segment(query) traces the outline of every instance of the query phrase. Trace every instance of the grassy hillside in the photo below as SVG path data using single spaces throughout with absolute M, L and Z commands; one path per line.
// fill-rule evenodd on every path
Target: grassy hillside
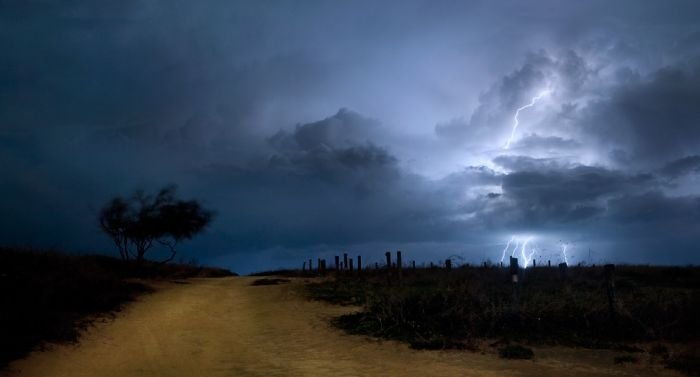
M 132 300 L 138 295 L 152 291 L 145 283 L 150 279 L 169 279 L 195 277 L 211 277 L 232 275 L 231 271 L 187 265 L 146 263 L 142 266 L 128 265 L 117 259 L 103 256 L 70 256 L 43 251 L 0 248 L 0 335 L 0 368 L 13 359 L 22 357 L 43 342 L 68 342 L 77 340 L 80 330 L 89 324 L 89 317 L 94 314 L 118 311 L 123 304 Z

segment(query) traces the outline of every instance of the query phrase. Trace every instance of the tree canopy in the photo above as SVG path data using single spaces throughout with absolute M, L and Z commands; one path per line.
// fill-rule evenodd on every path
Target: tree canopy
M 190 239 L 202 232 L 212 219 L 214 213 L 204 208 L 197 200 L 181 200 L 176 198 L 176 186 L 167 186 L 153 195 L 146 194 L 142 191 L 137 191 L 127 198 L 117 197 L 110 200 L 100 211 L 99 218 L 101 228 L 113 241 L 119 250 L 122 259 L 127 260 L 134 259 L 138 262 L 143 261 L 146 253 L 155 243 L 165 246 L 170 249 L 171 255 L 164 262 L 172 260 L 176 254 L 175 245 L 182 241 Z

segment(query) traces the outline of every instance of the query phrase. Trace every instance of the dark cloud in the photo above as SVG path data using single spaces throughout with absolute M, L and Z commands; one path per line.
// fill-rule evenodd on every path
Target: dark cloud
M 198 198 L 220 214 L 207 234 L 182 247 L 186 255 L 200 254 L 201 259 L 243 255 L 297 260 L 302 253 L 338 248 L 405 245 L 448 255 L 460 250 L 485 258 L 515 231 L 610 245 L 605 257 L 644 255 L 645 261 L 689 262 L 693 255 L 672 252 L 698 243 L 697 188 L 700 142 L 700 30 L 698 1 L 677 1 L 672 4 L 596 1 L 568 4 L 548 0 L 532 3 L 475 1 L 451 3 L 408 1 L 397 7 L 388 2 L 315 3 L 148 1 L 131 0 L 119 2 L 51 1 L 0 2 L 0 165 L 4 183 L 0 187 L 0 242 L 82 249 L 110 249 L 94 223 L 96 209 L 110 197 L 138 188 L 154 190 L 168 183 L 178 183 L 184 196 Z M 512 130 L 514 112 L 547 87 L 553 92 L 523 112 L 510 149 L 503 147 Z M 653 253 L 661 245 L 671 250 L 662 257 Z
M 296 126 L 292 132 L 281 130 L 267 140 L 276 151 L 269 159 L 269 169 L 283 170 L 289 173 L 303 175 L 309 178 L 327 180 L 336 182 L 354 180 L 353 185 L 372 186 L 375 180 L 390 179 L 400 174 L 397 164 L 397 159 L 385 149 L 375 146 L 370 141 L 361 141 L 368 136 L 372 130 L 378 126 L 378 122 L 342 108 L 338 113 L 333 116 L 317 122 Z M 365 179 L 358 179 L 359 175 Z
M 689 156 L 669 162 L 664 167 L 659 170 L 660 174 L 668 178 L 673 179 L 685 176 L 686 175 L 700 172 L 700 156 L 696 155 L 692 155 L 694 156 Z
M 626 195 L 609 200 L 610 216 L 612 219 L 631 223 L 662 223 L 664 227 L 672 227 L 680 225 L 679 232 L 689 225 L 696 227 L 700 219 L 700 197 L 668 197 L 657 191 L 645 192 L 647 193 Z
M 486 207 L 479 217 L 488 223 L 511 229 L 536 229 L 543 230 L 553 228 L 559 229 L 569 223 L 572 229 L 580 227 L 587 229 L 594 228 L 605 235 L 608 227 L 626 227 L 632 217 L 639 215 L 639 221 L 654 220 L 655 222 L 682 223 L 700 225 L 696 214 L 698 198 L 692 196 L 680 198 L 662 193 L 662 180 L 652 173 L 641 173 L 629 174 L 622 171 L 583 165 L 569 166 L 544 165 L 521 158 L 516 160 L 527 160 L 525 164 L 510 166 L 520 168 L 500 176 L 502 193 L 486 196 L 490 199 L 497 200 L 498 204 Z M 655 232 L 652 228 L 645 231 Z M 635 214 L 637 208 L 640 212 Z
M 379 121 L 367 118 L 355 112 L 345 109 L 340 109 L 336 114 L 320 121 L 296 126 L 293 131 L 281 130 L 268 139 L 271 145 L 280 151 L 308 151 L 319 148 L 336 148 L 359 143 L 368 143 L 371 132 L 380 127 Z
M 219 203 L 228 228 L 224 231 L 231 235 L 235 247 L 242 249 L 282 247 L 310 247 L 321 244 L 332 246 L 373 242 L 416 242 L 432 240 L 436 235 L 451 238 L 461 228 L 456 216 L 461 209 L 452 201 L 469 181 L 486 180 L 490 173 L 486 170 L 476 169 L 438 181 L 431 181 L 401 169 L 396 158 L 387 150 L 365 141 L 362 135 L 378 125 L 376 121 L 347 110 L 341 110 L 335 115 L 317 122 L 298 125 L 291 131 L 280 131 L 268 139 L 272 147 L 272 154 L 264 160 L 237 167 L 226 165 L 211 166 L 199 174 L 198 182 L 204 187 L 227 187 Z
M 604 198 L 636 190 L 637 185 L 648 185 L 650 179 L 643 177 L 629 177 L 620 172 L 600 168 L 585 166 L 579 166 L 568 169 L 554 170 L 541 170 L 519 171 L 504 176 L 502 185 L 504 197 L 513 201 L 522 219 L 529 222 L 546 223 L 553 223 L 576 220 L 582 220 L 601 213 L 600 202 Z
M 607 146 L 615 146 L 627 152 L 632 166 L 640 163 L 653 164 L 666 160 L 683 157 L 696 152 L 700 146 L 700 114 L 697 110 L 697 103 L 700 103 L 700 70 L 696 67 L 690 70 L 679 67 L 668 67 L 657 71 L 642 79 L 622 84 L 612 90 L 608 98 L 604 100 L 596 101 L 582 111 L 583 115 L 582 123 L 591 136 L 596 137 L 598 142 Z

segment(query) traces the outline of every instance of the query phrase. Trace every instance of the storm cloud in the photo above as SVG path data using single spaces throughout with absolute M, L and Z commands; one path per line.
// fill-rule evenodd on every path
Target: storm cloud
M 635 1 L 566 3 L 556 1 L 512 2 L 475 1 L 452 3 L 410 1 L 398 6 L 392 2 L 207 2 L 134 0 L 112 3 L 45 1 L 0 2 L 0 212 L 0 243 L 109 253 L 111 246 L 94 222 L 99 207 L 111 197 L 137 189 L 153 190 L 173 182 L 185 197 L 198 198 L 219 215 L 204 235 L 182 246 L 182 255 L 244 271 L 288 265 L 315 255 L 346 250 L 378 255 L 386 248 L 400 248 L 421 261 L 457 254 L 474 261 L 496 258 L 512 234 L 532 234 L 545 250 L 569 241 L 575 262 L 696 263 L 700 229 L 700 21 L 697 1 L 679 1 L 668 4 Z M 537 104 L 520 112 L 518 126 L 514 131 L 514 112 L 544 92 Z

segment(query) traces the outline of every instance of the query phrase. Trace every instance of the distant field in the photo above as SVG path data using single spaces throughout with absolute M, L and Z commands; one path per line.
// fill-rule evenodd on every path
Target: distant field
M 71 256 L 45 251 L 0 248 L 0 335 L 0 369 L 12 360 L 22 357 L 43 342 L 72 342 L 77 340 L 81 329 L 89 324 L 91 315 L 119 311 L 121 305 L 134 299 L 137 295 L 150 292 L 148 281 L 156 279 L 179 279 L 191 277 L 206 277 L 229 276 L 233 273 L 226 270 L 207 268 L 191 265 L 146 263 L 141 266 L 125 264 L 120 260 L 104 256 Z
M 351 333 L 404 341 L 419 349 L 463 348 L 476 350 L 486 340 L 502 348 L 502 357 L 528 357 L 528 352 L 520 350 L 519 345 L 564 345 L 580 347 L 629 350 L 631 356 L 615 362 L 633 362 L 640 357 L 651 357 L 668 366 L 693 375 L 700 373 L 700 358 L 696 349 L 700 338 L 700 267 L 617 266 L 611 276 L 601 267 L 569 267 L 564 274 L 557 268 L 538 267 L 520 270 L 518 283 L 514 284 L 508 269 L 492 266 L 464 267 L 448 270 L 440 268 L 403 269 L 400 281 L 396 270 L 365 270 L 361 273 L 344 271 L 329 274 L 328 278 L 307 285 L 307 294 L 312 298 L 339 304 L 359 305 L 362 309 L 357 313 L 340 316 L 332 321 L 335 325 Z

